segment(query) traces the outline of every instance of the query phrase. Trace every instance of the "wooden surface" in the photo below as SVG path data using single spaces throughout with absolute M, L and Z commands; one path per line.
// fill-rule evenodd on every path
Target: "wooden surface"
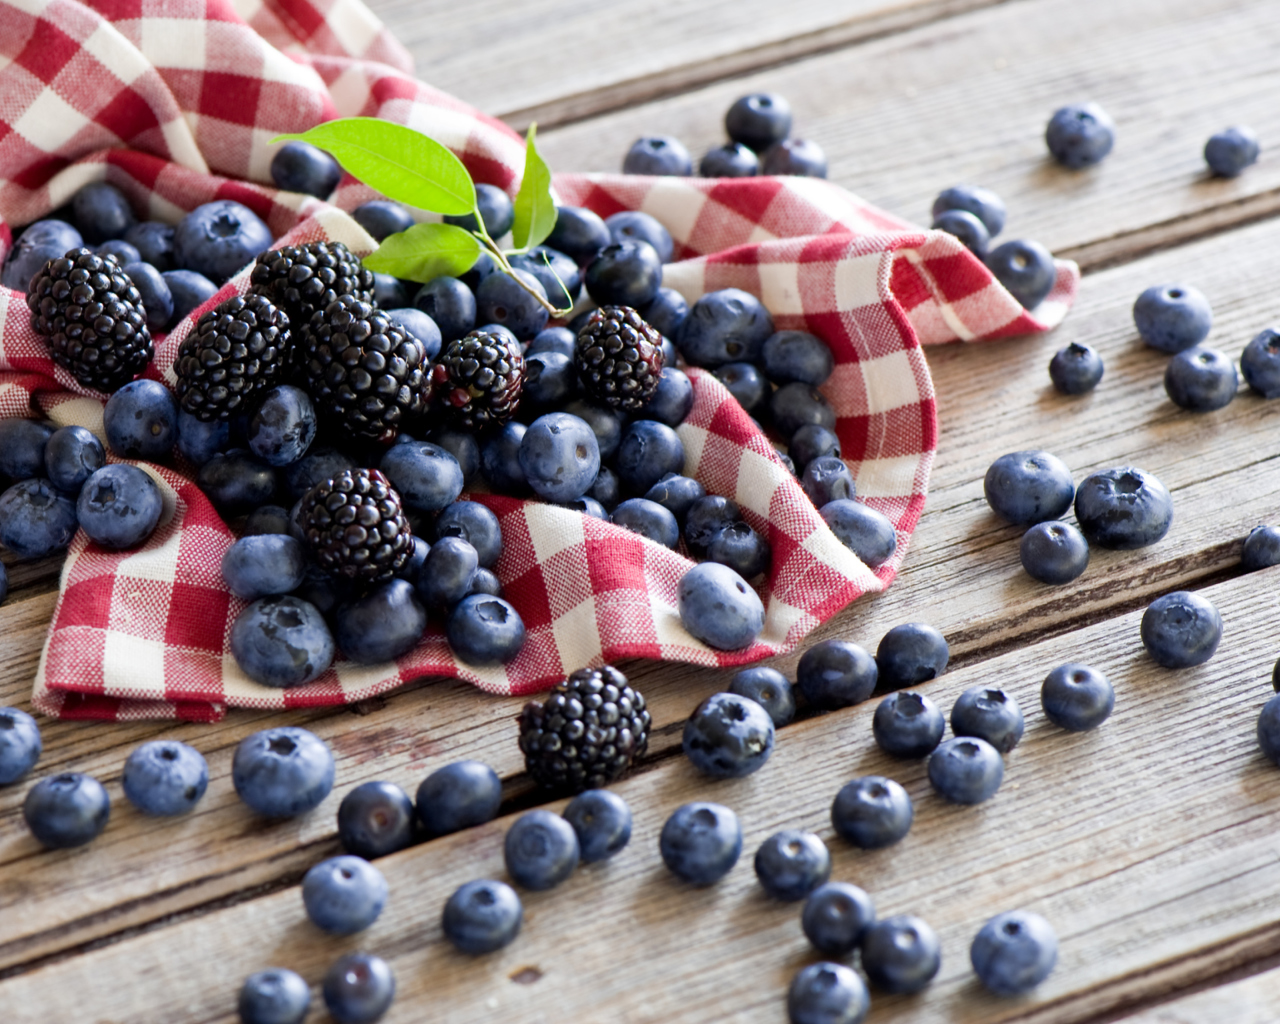
M 336 791 L 315 813 L 285 824 L 257 821 L 236 801 L 227 775 L 234 743 L 278 716 L 235 712 L 219 725 L 46 723 L 41 775 L 69 767 L 99 775 L 114 799 L 107 833 L 83 851 L 42 853 L 21 822 L 22 786 L 0 791 L 0 1005 L 7 1021 L 232 1021 L 239 980 L 268 963 L 295 967 L 314 983 L 338 951 L 364 947 L 392 959 L 401 992 L 387 1021 L 781 1021 L 788 978 L 813 957 L 798 929 L 798 908 L 764 899 L 749 866 L 756 845 L 780 827 L 808 827 L 831 842 L 836 876 L 865 886 L 883 913 L 918 912 L 940 932 L 945 959 L 936 984 L 914 999 L 876 997 L 870 1021 L 1257 1022 L 1280 1019 L 1276 970 L 1280 774 L 1257 753 L 1253 729 L 1277 654 L 1277 571 L 1241 575 L 1238 543 L 1252 525 L 1280 520 L 1279 405 L 1245 392 L 1223 411 L 1201 417 L 1173 408 L 1160 385 L 1165 360 L 1136 341 L 1128 308 L 1147 284 L 1179 279 L 1204 289 L 1217 313 L 1211 343 L 1235 357 L 1257 330 L 1277 320 L 1280 247 L 1270 216 L 1280 207 L 1280 160 L 1267 159 L 1267 139 L 1280 139 L 1279 4 L 1184 0 L 792 3 L 535 3 L 378 0 L 373 6 L 415 53 L 423 77 L 521 125 L 536 115 L 553 169 L 615 169 L 634 137 L 659 130 L 679 135 L 696 154 L 719 140 L 721 114 L 732 98 L 760 87 L 784 92 L 797 112 L 797 130 L 827 148 L 834 180 L 898 214 L 921 221 L 938 189 L 965 179 L 997 189 L 1010 205 L 1009 237 L 1033 235 L 1086 267 L 1079 303 L 1052 337 L 930 349 L 942 433 L 928 503 L 899 580 L 886 594 L 858 601 L 819 632 L 873 646 L 894 623 L 929 620 L 951 641 L 952 670 L 924 689 L 945 709 L 964 687 L 998 679 L 1018 695 L 1030 723 L 997 797 L 979 808 L 947 807 L 930 794 L 920 763 L 887 761 L 870 742 L 872 703 L 788 726 L 768 767 L 745 781 L 707 783 L 678 754 L 681 723 L 701 697 L 723 688 L 728 674 L 671 665 L 626 666 L 652 705 L 656 726 L 646 766 L 618 787 L 637 813 L 634 843 L 613 862 L 581 870 L 557 892 L 527 895 L 525 932 L 503 953 L 476 959 L 455 955 L 439 937 L 439 908 L 457 883 L 501 870 L 501 838 L 511 815 L 537 803 L 515 745 L 517 700 L 489 697 L 455 681 L 424 681 L 356 708 L 289 715 L 329 740 L 339 761 Z M 337 851 L 332 812 L 349 787 L 379 777 L 412 789 L 429 770 L 465 756 L 489 761 L 505 779 L 504 819 L 379 861 L 393 889 L 389 909 L 371 931 L 346 941 L 323 936 L 306 922 L 295 882 L 310 864 Z M 996 455 L 1030 446 L 1054 450 L 1080 479 L 1095 468 L 1131 462 L 1160 476 L 1175 496 L 1175 526 L 1161 543 L 1138 552 L 1095 552 L 1087 573 L 1068 587 L 1041 587 L 1019 569 L 1016 529 L 1000 524 L 982 501 L 981 476 Z M 1032 997 L 1007 1002 L 984 996 L 967 967 L 967 943 L 988 915 L 1018 905 L 1045 913 L 1063 940 L 1059 969 Z M 699 797 L 733 805 L 747 831 L 743 860 L 719 886 L 691 891 L 666 876 L 655 851 L 658 828 L 675 805 Z M 144 820 L 119 794 L 120 768 L 133 745 L 161 735 L 193 742 L 210 760 L 211 786 L 197 812 L 175 823 Z M 1205 588 L 1228 622 L 1221 652 L 1205 667 L 1178 674 L 1158 669 L 1142 654 L 1135 623 L 1151 597 L 1176 588 Z M 56 588 L 57 561 L 9 565 L 13 590 L 0 612 L 0 703 L 25 705 Z M 872 770 L 894 775 L 917 800 L 917 825 L 901 846 L 866 855 L 832 837 L 827 809 L 843 782 Z M 1050 727 L 1038 710 L 1038 682 L 1058 662 L 1079 659 L 1104 668 L 1118 688 L 1115 717 L 1096 733 L 1073 737 Z M 1040 133 L 1054 106 L 1086 97 L 1103 103 L 1120 124 L 1117 151 L 1098 169 L 1073 175 L 1047 162 Z M 1263 136 L 1264 160 L 1233 182 L 1206 179 L 1199 151 L 1210 132 L 1248 122 Z M 1068 400 L 1048 387 L 1049 353 L 1076 338 L 1100 348 L 1108 371 L 1095 394 Z

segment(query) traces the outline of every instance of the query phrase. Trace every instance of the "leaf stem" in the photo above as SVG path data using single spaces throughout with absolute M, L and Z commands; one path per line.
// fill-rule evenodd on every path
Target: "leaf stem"
M 572 305 L 564 308 L 556 308 L 547 298 L 530 287 L 515 271 L 504 252 L 489 235 L 477 208 L 474 215 L 479 228 L 472 231 L 487 252 L 495 259 L 502 271 L 508 275 L 554 317 L 562 318 L 572 312 Z

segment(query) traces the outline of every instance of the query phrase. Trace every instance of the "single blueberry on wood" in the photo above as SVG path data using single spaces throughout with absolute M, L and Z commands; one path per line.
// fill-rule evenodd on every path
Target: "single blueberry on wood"
M 890 629 L 881 640 L 877 648 L 876 659 L 879 675 L 878 684 L 884 688 L 895 689 L 917 685 L 937 677 L 943 673 L 949 660 L 949 645 L 939 630 L 925 623 L 903 623 Z
M 392 783 L 384 781 L 368 781 L 354 788 L 345 795 L 338 809 L 337 820 L 339 839 L 346 852 L 367 859 L 383 856 L 408 847 L 413 841 L 415 811 L 413 803 L 403 789 Z
M 1020 543 L 1020 557 L 1024 570 L 1033 578 L 1042 583 L 1057 585 L 1066 583 L 1080 576 L 1087 566 L 1089 558 L 1088 544 L 1082 533 L 1070 523 L 1055 520 L 1036 524 L 1028 529 Z
M 801 658 L 797 666 L 797 685 L 810 705 L 819 710 L 832 710 L 853 705 L 867 699 L 875 689 L 878 677 L 876 662 L 863 648 L 851 642 L 831 639 L 814 644 Z
M 743 842 L 741 826 L 735 813 L 723 805 L 707 802 L 693 802 L 681 806 L 670 815 L 662 828 L 659 844 L 660 853 L 668 869 L 685 881 L 698 886 L 713 885 L 730 871 L 740 856 Z
M 1025 726 L 1024 717 L 1016 700 L 1002 688 L 978 685 L 965 690 L 953 705 L 950 721 L 954 735 L 980 737 L 1002 754 L 1010 752 L 1021 739 Z
M 67 772 L 41 779 L 27 792 L 23 805 L 24 820 L 34 837 L 46 848 L 55 849 L 74 848 L 88 843 L 98 836 L 106 826 L 110 812 L 110 801 L 105 789 L 97 779 L 85 774 Z
M 834 799 L 831 810 L 831 821 L 836 832 L 847 841 L 862 849 L 879 849 L 896 843 L 906 836 L 913 822 L 914 810 L 911 800 L 903 787 L 894 780 L 881 776 L 871 775 L 856 779 L 843 786 Z
M 767 711 L 754 700 L 731 693 L 718 693 L 707 698 L 695 710 L 685 724 L 682 741 L 684 753 L 699 771 L 716 778 L 736 778 L 751 774 L 763 767 L 773 751 L 775 734 L 773 722 Z
M 906 994 L 922 991 L 939 971 L 941 957 L 939 941 L 935 932 L 924 920 L 911 915 L 899 915 L 875 922 L 867 929 L 862 942 L 862 966 L 873 984 L 887 993 Z
M 708 150 L 699 163 L 698 172 L 700 176 L 707 178 L 736 178 L 751 177 L 759 174 L 759 160 L 755 152 L 739 142 L 730 142 Z
M 1110 681 L 1100 672 L 1087 665 L 1075 663 L 1067 663 L 1053 669 L 1045 679 L 1041 689 L 1041 703 L 1046 716 L 1056 725 L 1070 731 L 1087 731 L 1097 727 L 1109 717 L 1114 707 L 1115 695 Z
M 168 816 L 183 814 L 191 810 L 204 794 L 208 783 L 208 768 L 205 758 L 190 745 L 170 740 L 158 740 L 145 743 L 134 749 L 126 760 L 121 781 L 126 798 L 142 812 L 149 815 Z
M 1258 160 L 1260 146 L 1257 135 L 1250 128 L 1243 126 L 1233 126 L 1210 137 L 1204 148 L 1204 157 L 1211 171 L 1220 177 L 1236 177 Z
M 928 762 L 928 777 L 935 791 L 946 800 L 962 804 L 978 804 L 994 796 L 1003 779 L 1004 768 L 1000 753 L 985 740 L 975 736 L 962 736 L 944 741 L 931 755 Z
M 796 703 L 792 684 L 780 671 L 766 666 L 754 666 L 738 671 L 731 681 L 729 692 L 753 700 L 762 706 L 769 715 L 776 729 L 789 724 L 795 717 Z
M 730 139 L 758 152 L 788 137 L 792 126 L 792 113 L 789 102 L 780 94 L 764 92 L 748 94 L 739 98 L 727 109 L 724 120 L 725 129 Z
M 1010 911 L 997 915 L 986 922 L 971 944 L 970 959 L 974 970 L 985 987 L 995 995 L 1014 996 L 1030 991 L 1047 978 L 1056 964 L 1058 948 L 1057 936 L 1052 927 L 1042 916 L 1028 911 Z
M 829 882 L 814 890 L 807 898 L 801 916 L 802 929 L 812 945 L 820 952 L 832 956 L 843 956 L 849 954 L 859 945 L 864 934 L 876 918 L 874 903 L 864 890 L 848 883 Z
M 772 835 L 761 844 L 755 855 L 754 866 L 757 877 L 765 891 L 773 898 L 785 901 L 795 901 L 803 899 L 828 880 L 831 870 L 831 857 L 825 843 L 815 834 L 796 830 L 784 830 Z
M 1260 747 L 1264 755 L 1275 764 L 1280 765 L 1280 691 L 1263 706 L 1257 725 L 1257 736 Z M 1275 679 L 1280 682 L 1280 662 L 1277 662 Z
M 323 931 L 336 935 L 350 935 L 369 928 L 383 911 L 388 895 L 388 885 L 382 873 L 361 856 L 343 855 L 327 859 L 311 867 L 304 876 L 301 887 L 302 897 L 308 918 Z
M 1280 332 L 1268 327 L 1254 337 L 1243 350 L 1240 359 L 1241 372 L 1250 388 L 1269 399 L 1280 397 Z
M 461 952 L 477 955 L 492 952 L 505 947 L 518 935 L 523 919 L 523 909 L 519 896 L 510 886 L 500 881 L 481 879 L 463 884 L 451 895 L 444 908 L 442 919 L 442 929 L 447 939 Z
M 1103 360 L 1094 348 L 1084 343 L 1073 342 L 1056 352 L 1049 363 L 1049 374 L 1054 387 L 1061 393 L 1069 395 L 1085 394 L 1096 387 L 1104 373 Z
M 624 800 L 612 791 L 601 789 L 590 789 L 576 796 L 564 809 L 563 817 L 571 825 L 578 837 L 580 856 L 583 863 L 592 863 L 610 858 L 626 846 L 630 840 L 632 828 L 632 813 Z
M 478 761 L 464 760 L 447 765 L 429 774 L 419 786 L 416 796 L 417 813 L 429 836 L 441 836 L 492 820 L 497 814 L 501 801 L 501 781 L 491 766 Z
M 326 1007 L 336 1024 L 370 1024 L 382 1018 L 394 1000 L 396 985 L 395 977 L 389 964 L 381 958 L 367 953 L 358 952 L 342 955 L 327 970 L 322 983 L 322 991 Z
M 580 857 L 578 839 L 575 830 L 562 816 L 546 810 L 538 809 L 525 813 L 516 819 L 509 828 L 504 839 L 504 862 L 508 873 L 517 884 L 532 891 L 552 889 L 567 880 L 577 866 Z
M 1233 400 L 1238 389 L 1238 377 L 1233 363 L 1225 354 L 1202 346 L 1195 346 L 1178 353 L 1168 361 L 1164 378 L 1165 390 L 1171 401 L 1181 408 L 1195 412 L 1215 411 L 1224 407 Z
M 335 767 L 333 756 L 327 744 L 312 732 L 296 727 L 277 727 L 260 731 L 245 738 L 238 745 L 233 756 L 232 771 L 233 784 L 240 799 L 261 816 L 279 818 L 297 816 L 315 808 L 327 797 L 333 786 Z
M 1267 525 L 1260 525 L 1252 529 L 1242 545 L 1241 564 L 1246 571 L 1254 571 L 1280 564 L 1280 529 Z
M 1169 492 L 1155 476 L 1135 467 L 1116 467 L 1091 474 L 1079 485 L 1075 500 L 1075 514 L 1081 530 L 1090 543 L 1117 550 L 1131 550 L 1156 543 L 1169 531 L 1173 516 L 1173 504 Z
M 1109 154 L 1115 143 L 1115 126 L 1109 115 L 1095 102 L 1063 106 L 1055 111 L 1046 127 L 1045 140 L 1051 155 L 1061 164 L 1072 169 L 1079 169 L 1096 164 Z
M 887 695 L 876 708 L 872 724 L 875 741 L 880 748 L 893 756 L 909 758 L 924 758 L 937 747 L 945 730 L 945 719 L 935 703 L 925 696 L 912 692 L 900 691 Z
M 310 988 L 302 977 L 292 970 L 281 968 L 271 968 L 251 974 L 243 984 L 238 995 L 237 1008 L 241 1024 L 303 1024 L 310 1007 L 311 997 Z
M 9 785 L 23 778 L 37 762 L 42 752 L 42 737 L 38 725 L 32 716 L 17 708 L 5 707 L 0 709 L 0 785 Z
M 1060 459 L 1048 452 L 1035 450 L 1010 453 L 1000 457 L 991 464 L 984 477 L 984 495 L 991 508 L 1001 517 L 1014 524 L 1030 524 L 1057 519 L 1070 508 L 1075 491 L 1070 471 Z
M 1133 306 L 1133 319 L 1140 336 L 1146 344 L 1168 354 L 1174 354 L 1197 345 L 1206 338 L 1212 326 L 1213 316 L 1209 301 L 1199 289 L 1183 284 L 1162 284 L 1149 287 L 1140 294 Z
M 820 962 L 803 967 L 794 977 L 788 989 L 787 1008 L 789 1024 L 862 1024 L 870 1005 L 870 999 L 866 985 L 858 974 L 846 965 L 832 962 Z
M 1184 668 L 1203 664 L 1212 658 L 1221 640 L 1223 626 L 1222 617 L 1212 603 L 1198 594 L 1186 591 L 1177 591 L 1155 599 L 1144 613 L 1140 629 L 1143 645 L 1158 664 L 1166 668 Z

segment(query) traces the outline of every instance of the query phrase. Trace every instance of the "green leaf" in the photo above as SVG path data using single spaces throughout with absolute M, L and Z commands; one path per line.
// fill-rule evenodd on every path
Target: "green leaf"
M 527 132 L 526 163 L 522 182 L 514 203 L 513 243 L 517 249 L 527 249 L 544 241 L 555 227 L 557 212 L 551 194 L 551 173 L 535 147 L 536 123 L 532 123 Z
M 405 231 L 388 236 L 374 253 L 364 258 L 363 263 L 371 271 L 390 274 L 398 278 L 425 283 L 442 276 L 460 276 L 473 266 L 481 251 L 480 243 L 470 232 L 453 225 L 430 223 L 415 225 Z
M 304 133 L 278 135 L 272 142 L 291 140 L 304 141 L 328 152 L 350 173 L 365 184 L 392 199 L 420 209 L 451 215 L 472 213 L 476 205 L 474 185 L 464 165 L 449 149 L 425 135 L 407 127 L 376 118 L 354 117 L 322 123 Z

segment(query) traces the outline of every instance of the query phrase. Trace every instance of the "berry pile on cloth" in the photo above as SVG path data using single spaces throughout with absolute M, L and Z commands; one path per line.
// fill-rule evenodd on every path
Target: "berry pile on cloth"
M 838 364 L 824 391 L 838 413 L 837 431 L 861 499 L 894 522 L 897 554 L 873 573 L 836 539 L 750 418 L 712 375 L 694 369 L 695 407 L 680 431 L 689 458 L 684 472 L 740 504 L 745 519 L 768 538 L 775 559 L 761 593 L 767 612 L 764 632 L 746 650 L 717 653 L 686 633 L 676 612 L 676 585 L 691 562 L 608 523 L 538 502 L 475 494 L 498 514 L 507 547 L 494 569 L 529 630 L 521 655 L 502 667 L 476 670 L 457 663 L 434 620 L 418 646 L 393 664 L 361 666 L 340 660 L 315 682 L 281 692 L 246 679 L 227 651 L 228 629 L 244 604 L 229 593 L 217 568 L 234 535 L 193 482 L 189 465 L 149 466 L 165 497 L 161 526 L 141 550 L 108 552 L 78 533 L 69 550 L 32 701 L 41 712 L 61 717 L 217 719 L 229 707 L 296 707 L 357 701 L 424 675 L 458 676 L 495 693 L 533 693 L 580 667 L 637 656 L 727 667 L 782 653 L 862 593 L 884 589 L 894 578 L 922 510 L 938 434 L 932 385 L 919 344 L 1004 337 L 1048 330 L 1065 316 L 1079 281 L 1075 264 L 1060 262 L 1054 292 L 1031 315 L 950 235 L 913 227 L 823 180 L 808 178 L 707 179 L 558 174 L 553 182 L 559 201 L 602 214 L 642 208 L 669 227 L 677 246 L 663 280 L 691 300 L 707 291 L 736 286 L 760 296 L 778 328 L 811 330 L 830 344 Z M 375 194 L 348 176 L 327 202 L 270 187 L 271 138 L 339 116 L 374 116 L 414 126 L 453 149 L 476 180 L 514 191 L 523 170 L 523 144 L 509 128 L 414 78 L 408 55 L 357 0 L 268 0 L 246 20 L 226 0 L 169 0 L 162 3 L 53 0 L 37 10 L 0 1 L 0 247 L 10 247 L 15 229 L 57 210 L 87 181 L 106 180 L 122 189 L 140 215 L 171 222 L 198 205 L 221 197 L 244 203 L 265 220 L 280 245 L 334 239 L 365 256 L 376 244 L 346 213 Z M 19 292 L 0 288 L 0 416 L 37 416 L 102 432 L 102 395 L 84 389 L 50 360 Z M 248 288 L 248 267 L 158 342 L 146 376 L 174 386 L 173 357 L 202 310 Z

